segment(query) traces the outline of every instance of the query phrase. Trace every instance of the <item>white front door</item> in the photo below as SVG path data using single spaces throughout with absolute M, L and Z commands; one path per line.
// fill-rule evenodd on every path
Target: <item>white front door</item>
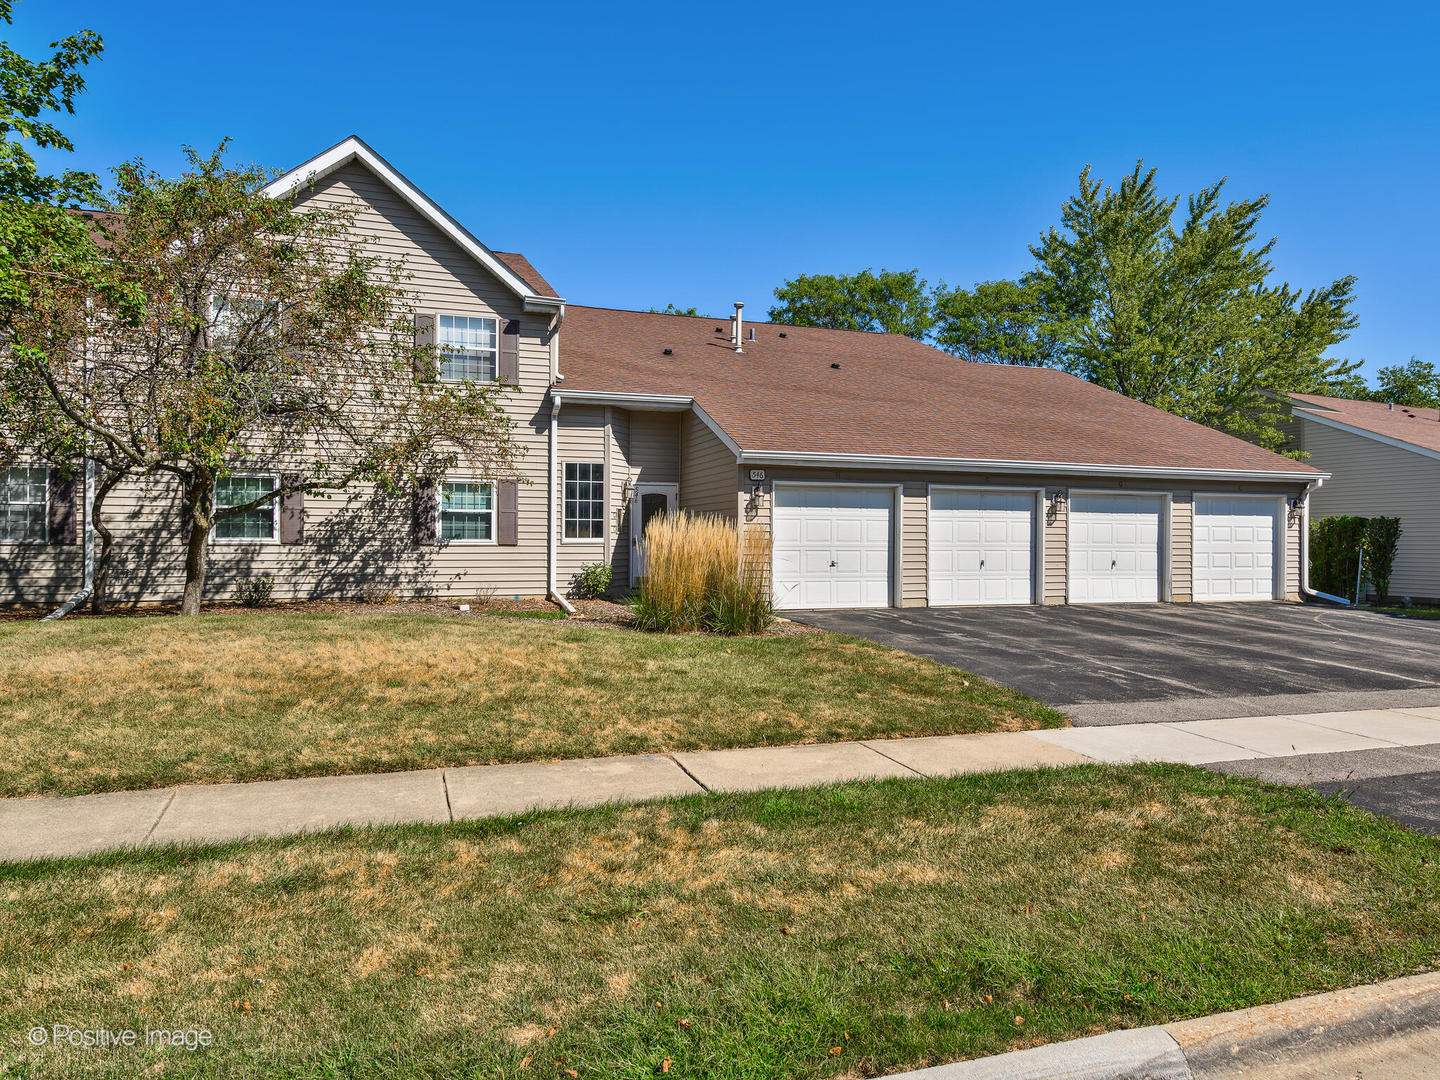
M 777 609 L 876 607 L 890 606 L 892 599 L 892 572 L 894 489 L 887 487 L 788 484 L 775 486 L 773 505 L 773 583 Z
M 644 548 L 643 539 L 645 526 L 656 517 L 663 516 L 673 511 L 678 497 L 678 486 L 673 484 L 636 484 L 631 494 L 629 517 L 629 535 L 630 541 L 629 564 L 630 586 L 634 586 L 636 581 L 644 576 Z
M 1273 600 L 1276 596 L 1276 552 L 1280 549 L 1281 501 L 1272 496 L 1216 495 L 1196 495 L 1194 509 L 1193 597 L 1197 601 Z
M 1069 601 L 1073 603 L 1123 603 L 1159 601 L 1161 592 L 1163 517 L 1165 502 L 1163 496 L 1109 493 L 1078 493 L 1071 495 L 1068 522 Z
M 928 530 L 928 603 L 933 606 L 1029 604 L 1034 601 L 1034 552 L 1037 497 L 1034 492 L 1001 491 L 936 487 L 931 489 Z

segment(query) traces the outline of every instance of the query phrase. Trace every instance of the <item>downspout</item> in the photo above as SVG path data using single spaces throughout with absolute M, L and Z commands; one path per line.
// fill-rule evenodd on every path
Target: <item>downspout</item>
M 1309 538 L 1310 534 L 1309 497 L 1310 491 L 1320 486 L 1323 481 L 1307 485 L 1302 504 L 1301 513 L 1300 557 L 1301 561 L 1301 589 L 1302 597 L 1310 597 L 1345 606 L 1352 606 L 1349 600 L 1313 589 L 1310 584 Z
M 69 614 L 80 604 L 90 597 L 94 589 L 94 534 L 92 523 L 94 492 L 94 472 L 92 459 L 87 456 L 84 460 L 83 504 L 83 580 L 81 590 L 72 596 L 54 611 L 43 617 L 42 621 L 55 621 Z
M 557 586 L 556 496 L 558 484 L 558 443 L 557 430 L 562 401 L 560 395 L 551 389 L 552 405 L 548 428 L 548 486 L 547 509 L 547 597 L 556 603 L 569 615 L 575 614 L 576 610 L 559 592 Z

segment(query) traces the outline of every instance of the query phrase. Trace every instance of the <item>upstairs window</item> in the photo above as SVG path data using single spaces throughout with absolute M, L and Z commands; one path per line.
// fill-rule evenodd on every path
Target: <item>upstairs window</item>
M 44 542 L 47 538 L 47 469 L 43 467 L 9 466 L 0 469 L 0 542 Z
M 273 499 L 254 508 L 229 516 L 217 518 L 213 534 L 216 539 L 265 542 L 277 540 L 278 531 L 278 499 Z M 231 475 L 217 480 L 215 492 L 216 510 L 246 504 L 276 489 L 278 479 L 272 475 Z
M 565 539 L 603 539 L 605 534 L 604 465 L 596 463 L 566 463 L 564 467 L 564 535 Z
M 440 378 L 445 381 L 463 381 L 486 382 L 493 381 L 497 374 L 497 319 L 490 318 L 440 315 L 438 319 L 437 342 L 440 354 Z
M 442 541 L 491 541 L 494 537 L 494 504 L 492 485 L 475 482 L 446 482 L 440 486 L 440 521 L 439 536 Z

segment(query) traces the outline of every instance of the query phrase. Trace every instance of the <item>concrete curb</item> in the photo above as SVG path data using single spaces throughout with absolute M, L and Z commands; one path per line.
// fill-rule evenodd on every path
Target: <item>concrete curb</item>
M 1126 1030 L 894 1075 L 890 1080 L 1202 1080 L 1293 1078 L 1332 1074 L 1330 1068 L 1354 1061 L 1383 1066 L 1387 1071 L 1362 1074 L 1419 1079 L 1433 1075 L 1436 1045 L 1440 1045 L 1440 973 L 1430 973 L 1165 1025 Z

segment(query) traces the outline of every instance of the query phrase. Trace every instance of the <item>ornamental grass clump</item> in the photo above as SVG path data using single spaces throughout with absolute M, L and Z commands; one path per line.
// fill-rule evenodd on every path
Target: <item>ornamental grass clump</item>
M 638 625 L 644 629 L 671 632 L 708 631 L 727 634 L 763 632 L 772 619 L 768 574 L 770 543 L 768 535 L 753 529 L 741 536 L 733 523 L 717 515 L 693 515 L 682 512 L 651 520 L 644 535 L 645 569 L 634 605 Z

